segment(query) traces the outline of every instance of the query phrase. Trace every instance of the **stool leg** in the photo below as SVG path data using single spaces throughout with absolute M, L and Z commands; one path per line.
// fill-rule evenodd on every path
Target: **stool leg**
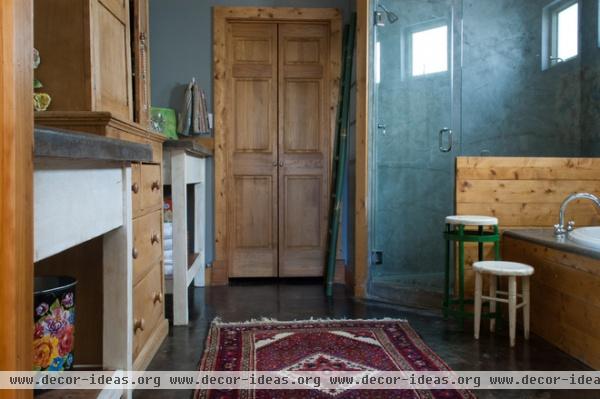
M 459 318 L 462 328 L 464 321 L 465 308 L 464 297 L 464 265 L 465 261 L 464 256 L 464 241 L 461 239 L 459 243 L 459 312 L 460 310 Z M 459 229 L 459 235 L 462 237 L 464 234 L 464 226 L 460 224 Z
M 529 276 L 522 277 L 522 294 L 524 303 L 523 310 L 524 337 L 527 341 L 529 339 L 530 325 L 530 284 Z
M 479 261 L 483 261 L 484 254 L 483 253 L 483 242 L 479 242 L 478 245 L 478 259 Z M 483 226 L 479 226 L 478 229 L 479 235 L 482 236 L 483 234 Z
M 509 318 L 510 347 L 514 347 L 515 343 L 516 321 L 516 307 L 517 297 L 516 276 L 509 276 L 508 288 L 509 292 L 508 296 Z
M 474 338 L 479 340 L 480 326 L 481 319 L 482 297 L 482 274 L 479 272 L 475 272 L 475 283 L 474 314 Z
M 451 266 L 450 251 L 451 242 L 447 238 L 446 242 L 445 253 L 446 260 L 445 269 L 444 297 L 443 310 L 444 319 L 448 317 L 448 310 L 450 306 L 450 270 Z M 451 227 L 448 223 L 445 230 L 450 234 Z
M 500 243 L 498 238 L 498 241 L 494 242 L 494 246 L 495 258 L 496 261 L 500 261 L 501 260 L 500 247 Z M 497 235 L 499 234 L 499 230 L 497 225 L 496 224 L 493 228 L 494 234 Z
M 497 279 L 496 275 L 490 274 L 489 283 L 490 284 L 489 289 L 489 296 L 492 298 L 496 298 Z M 495 316 L 492 316 L 490 320 L 490 332 L 495 332 L 496 318 Z M 491 299 L 490 304 L 490 313 L 493 314 L 496 312 L 496 301 Z

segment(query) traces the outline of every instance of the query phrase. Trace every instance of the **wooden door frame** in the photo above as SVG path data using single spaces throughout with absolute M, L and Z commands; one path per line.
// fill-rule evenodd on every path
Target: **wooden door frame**
M 283 8 L 229 7 L 213 7 L 213 94 L 215 129 L 214 133 L 215 145 L 214 155 L 215 169 L 215 257 L 212 270 L 211 281 L 212 285 L 227 284 L 229 267 L 228 260 L 227 201 L 227 147 L 225 127 L 226 114 L 228 109 L 226 102 L 226 25 L 229 21 L 266 22 L 328 22 L 330 27 L 330 72 L 332 87 L 330 98 L 331 104 L 331 143 L 333 142 L 335 122 L 338 102 L 339 82 L 341 71 L 341 54 L 342 16 L 340 10 L 333 8 Z M 333 149 L 332 143 L 329 147 Z
M 2 274 L 0 286 L 0 370 L 31 370 L 32 365 L 33 297 L 33 105 L 32 101 L 33 85 L 33 0 L 3 0 L 0 10 L 0 83 L 0 267 Z M 32 390 L 0 390 L 0 398 L 32 398 Z
M 368 170 L 369 160 L 368 156 L 369 140 L 369 76 L 370 72 L 369 65 L 369 30 L 372 23 L 372 15 L 370 11 L 371 0 L 356 0 L 357 12 L 357 36 L 356 65 L 357 69 L 356 88 L 356 135 L 355 139 L 356 155 L 356 195 L 354 216 L 355 220 L 355 258 L 353 276 L 354 296 L 362 298 L 367 297 L 368 265 L 368 243 L 369 239 L 368 232 Z

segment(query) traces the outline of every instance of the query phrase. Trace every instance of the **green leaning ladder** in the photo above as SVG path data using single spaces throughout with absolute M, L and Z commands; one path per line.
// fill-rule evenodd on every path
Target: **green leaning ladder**
M 344 181 L 346 170 L 348 143 L 347 135 L 349 126 L 350 94 L 351 87 L 356 25 L 356 14 L 352 13 L 350 24 L 344 27 L 343 40 L 343 54 L 342 77 L 340 87 L 340 100 L 337 114 L 336 129 L 334 144 L 334 156 L 332 168 L 332 185 L 333 191 L 331 200 L 327 258 L 326 281 L 326 296 L 331 296 L 333 292 L 333 283 L 335 271 L 337 248 L 337 239 L 338 239 Z

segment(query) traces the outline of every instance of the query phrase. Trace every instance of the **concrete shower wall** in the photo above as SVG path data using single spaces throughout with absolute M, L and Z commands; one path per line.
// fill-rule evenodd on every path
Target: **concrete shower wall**
M 535 156 L 577 156 L 581 154 L 581 84 L 580 79 L 581 57 L 558 65 L 545 71 L 541 71 L 542 11 L 550 0 L 498 0 L 492 1 L 464 0 L 463 7 L 464 35 L 462 81 L 462 155 Z

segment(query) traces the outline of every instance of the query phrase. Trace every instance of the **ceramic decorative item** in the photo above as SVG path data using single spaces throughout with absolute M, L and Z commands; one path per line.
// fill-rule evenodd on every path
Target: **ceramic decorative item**
M 70 370 L 73 365 L 73 356 L 75 321 L 75 289 L 77 281 L 73 278 L 67 277 L 44 276 L 35 278 L 34 313 L 33 369 L 37 371 L 57 371 Z
M 51 102 L 51 98 L 49 94 L 45 93 L 37 93 L 33 92 L 33 103 L 35 111 L 45 111 L 49 106 Z M 41 62 L 41 60 L 38 49 L 33 48 L 33 68 L 37 69 Z M 43 87 L 42 82 L 34 77 L 33 84 L 34 91 Z
M 34 106 L 34 110 L 39 112 L 40 111 L 46 111 L 49 106 L 51 102 L 51 97 L 46 93 L 34 93 L 33 96 Z

